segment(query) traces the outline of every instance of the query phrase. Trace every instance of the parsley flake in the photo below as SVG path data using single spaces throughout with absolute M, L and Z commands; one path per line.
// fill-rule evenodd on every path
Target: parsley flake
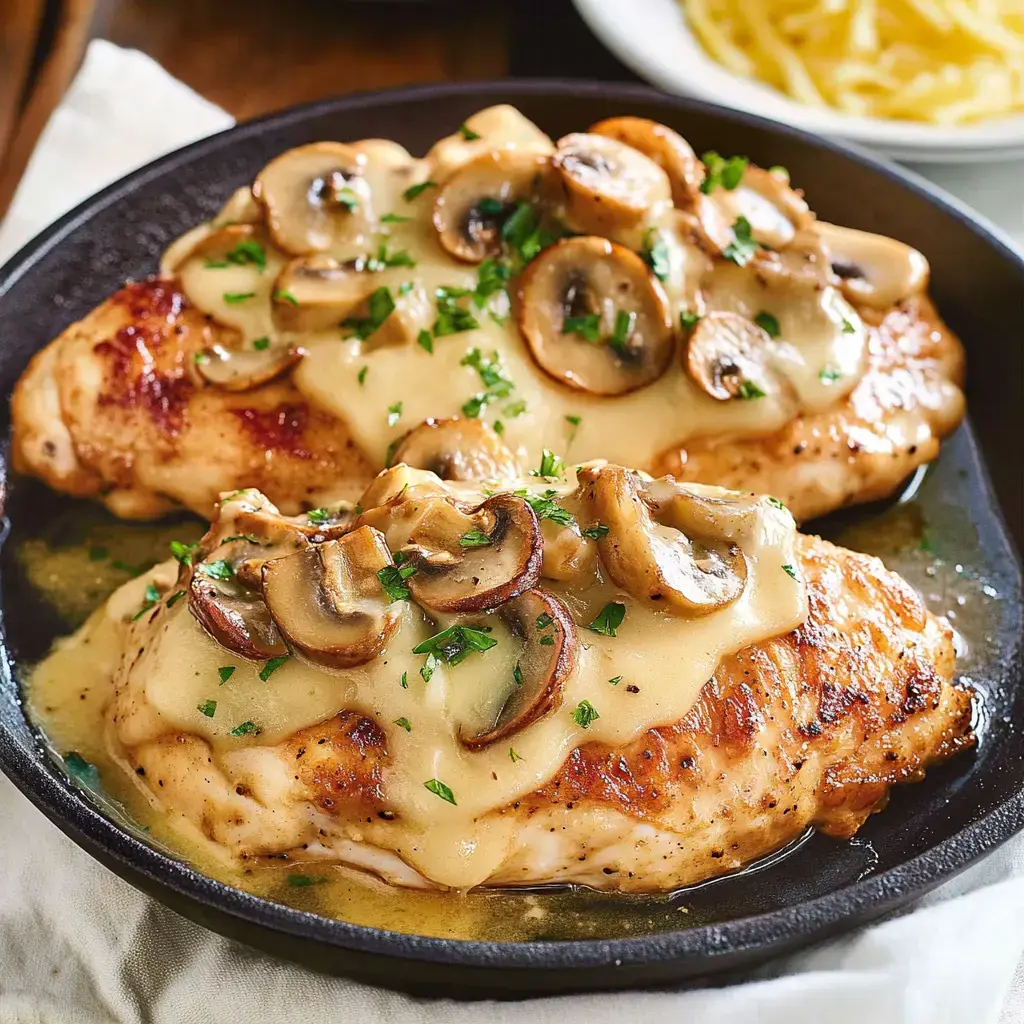
M 856 329 L 852 322 L 845 318 L 842 318 L 842 333 L 847 334 L 852 334 L 856 332 Z
M 186 543 L 178 541 L 171 541 L 169 545 L 172 556 L 181 564 L 187 566 L 192 566 L 192 555 L 200 546 L 198 542 L 190 543 Z
M 387 420 L 389 428 L 395 426 L 401 417 L 403 409 L 403 401 L 398 401 L 388 406 L 388 415 Z
M 378 330 L 395 309 L 395 303 L 389 288 L 385 286 L 373 291 L 368 300 L 368 315 L 364 317 L 349 317 L 342 321 L 342 328 L 353 331 L 355 336 L 360 340 L 365 340 Z
M 741 267 L 746 265 L 753 257 L 758 249 L 763 246 L 753 238 L 751 224 L 747 218 L 741 215 L 737 217 L 732 227 L 733 239 L 726 247 L 723 252 L 723 257 Z
M 588 700 L 582 700 L 572 712 L 571 716 L 574 722 L 583 729 L 589 728 L 592 723 L 597 720 L 600 716 L 598 712 Z
M 230 735 L 234 737 L 239 737 L 247 735 L 257 735 L 261 730 L 250 720 L 244 722 L 232 729 Z
M 585 537 L 596 540 L 602 539 L 608 535 L 609 531 L 609 526 L 599 523 L 591 527 L 584 528 L 582 532 Z
M 279 301 L 287 302 L 293 305 L 299 305 L 299 301 L 290 290 L 277 290 L 273 296 L 274 300 Z
M 364 385 L 369 369 L 368 365 L 362 366 L 357 375 L 357 380 L 360 386 Z
M 824 383 L 833 383 L 844 376 L 841 371 L 833 368 L 825 367 L 818 372 L 819 379 Z
M 231 665 L 229 666 L 225 666 L 218 668 L 218 674 L 221 686 L 228 681 L 236 671 L 236 666 Z
M 197 710 L 205 716 L 212 719 L 215 715 L 217 706 L 217 702 L 213 700 L 208 699 L 197 705 Z
M 460 126 L 459 131 L 464 139 L 467 141 L 473 141 L 481 139 L 481 135 L 471 129 L 463 122 Z
M 392 212 L 386 214 L 381 217 L 381 223 L 403 223 L 413 220 L 409 217 L 396 214 Z
M 257 351 L 263 351 L 269 349 L 270 341 L 269 337 L 264 336 L 253 340 L 252 345 L 253 349 Z
M 459 541 L 460 546 L 469 548 L 476 547 L 488 546 L 492 544 L 491 538 L 480 529 L 474 528 L 461 537 Z
M 453 805 L 456 805 L 456 801 L 452 791 L 445 783 L 435 778 L 424 783 L 425 788 L 430 792 Z
M 432 335 L 425 329 L 421 329 L 417 337 L 417 344 L 429 354 L 433 354 L 434 351 Z
M 393 724 L 395 724 L 407 732 L 411 732 L 412 728 L 409 719 L 404 716 L 394 720 Z
M 413 564 L 405 564 L 400 566 L 396 565 L 385 566 L 377 572 L 377 576 L 390 602 L 409 599 L 410 594 L 408 589 L 405 585 L 405 581 L 417 572 L 417 566 Z
M 562 335 L 577 334 L 589 342 L 596 343 L 600 336 L 600 316 L 596 313 L 564 318 L 561 331 Z
M 168 609 L 174 606 L 179 601 L 186 596 L 186 592 L 183 590 L 179 590 L 166 600 L 166 605 Z
M 732 191 L 739 185 L 748 164 L 748 158 L 744 156 L 736 156 L 724 158 L 715 151 L 707 151 L 701 158 L 707 170 L 706 177 L 700 187 L 703 194 L 709 194 L 717 187 L 721 187 L 727 191 Z
M 226 561 L 222 559 L 218 559 L 210 562 L 203 562 L 197 567 L 197 571 L 211 579 L 221 580 L 222 581 L 231 579 L 234 575 L 234 571 L 231 565 Z
M 683 330 L 691 330 L 702 318 L 701 314 L 694 312 L 683 310 L 679 316 L 681 326 Z
M 322 876 L 313 876 L 295 873 L 291 873 L 286 876 L 287 884 L 292 887 L 299 888 L 304 888 L 325 883 L 328 879 Z
M 227 261 L 236 265 L 252 264 L 258 267 L 261 274 L 266 268 L 266 252 L 263 245 L 253 239 L 243 239 L 234 246 L 226 255 Z
M 403 197 L 405 201 L 410 202 L 420 195 L 426 189 L 437 187 L 437 183 L 431 180 L 428 180 L 412 186 L 404 191 Z
M 564 462 L 560 457 L 548 449 L 544 448 L 542 452 L 542 457 L 539 470 L 531 470 L 529 475 L 546 478 L 556 478 L 562 475 L 564 468 Z
M 408 685 L 407 672 L 403 671 L 400 681 L 401 688 L 407 689 Z
M 232 305 L 239 304 L 255 297 L 255 292 L 244 293 L 240 292 L 234 293 L 225 292 L 222 296 L 224 302 Z
M 660 232 L 653 228 L 647 231 L 644 236 L 641 254 L 644 260 L 658 279 L 664 282 L 668 277 L 671 270 L 669 250 Z
M 317 525 L 321 525 L 327 522 L 330 517 L 330 512 L 325 508 L 317 508 L 306 511 L 307 520 L 312 524 Z
M 454 625 L 428 638 L 413 648 L 411 653 L 432 655 L 435 660 L 440 659 L 453 666 L 458 664 L 474 652 L 484 652 L 497 645 L 497 641 L 489 635 L 490 627 L 481 628 L 459 625 Z
M 617 312 L 612 335 L 607 344 L 618 354 L 622 356 L 627 354 L 629 341 L 633 334 L 638 314 L 634 312 L 621 309 Z
M 145 598 L 141 609 L 132 617 L 131 621 L 134 622 L 141 618 L 144 614 L 153 608 L 159 601 L 160 597 L 160 593 L 155 584 L 151 583 L 147 585 L 145 592 Z
M 617 636 L 617 630 L 623 621 L 626 611 L 625 605 L 618 602 L 609 602 L 587 628 L 595 632 L 612 637 Z
M 744 380 L 740 384 L 734 397 L 741 400 L 750 400 L 759 399 L 765 397 L 765 393 L 754 381 Z
M 525 760 L 523 756 L 518 754 L 514 749 L 515 748 L 509 747 L 509 756 L 510 760 L 514 763 L 518 761 Z
M 793 580 L 798 580 L 796 572 L 794 568 L 791 564 L 783 564 L 782 568 Z
M 614 686 L 618 685 L 622 678 L 619 674 L 618 676 L 608 679 L 608 683 Z
M 260 680 L 265 682 L 283 665 L 290 660 L 290 656 L 285 655 L 283 656 L 275 657 L 268 659 L 259 673 Z
M 774 339 L 779 337 L 780 333 L 780 327 L 778 319 L 770 313 L 762 311 L 753 318 L 753 322 L 767 333 L 770 338 Z

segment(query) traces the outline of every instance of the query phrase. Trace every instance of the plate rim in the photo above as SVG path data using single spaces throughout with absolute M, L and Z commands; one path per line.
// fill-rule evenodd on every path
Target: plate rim
M 1011 795 L 982 816 L 918 855 L 892 868 L 801 903 L 760 914 L 678 930 L 611 939 L 532 940 L 510 943 L 422 936 L 359 925 L 279 905 L 221 883 L 144 843 L 99 812 L 72 782 L 61 775 L 40 741 L 39 731 L 24 717 L 37 742 L 31 754 L 23 749 L 0 717 L 0 769 L 34 805 L 94 858 L 100 852 L 160 888 L 242 924 L 338 950 L 480 971 L 500 969 L 522 972 L 582 971 L 595 968 L 662 965 L 702 957 L 701 976 L 729 967 L 744 953 L 774 955 L 827 937 L 843 927 L 877 917 L 948 880 L 1024 828 L 1024 788 Z M 0 300 L 45 256 L 77 227 L 154 176 L 172 172 L 179 165 L 243 139 L 321 115 L 342 115 L 350 110 L 442 98 L 503 94 L 509 97 L 540 94 L 597 96 L 626 104 L 633 100 L 660 103 L 683 112 L 695 111 L 815 144 L 865 165 L 943 209 L 992 246 L 1024 274 L 1024 257 L 996 227 L 933 184 L 851 144 L 824 137 L 751 113 L 662 92 L 645 85 L 551 78 L 486 80 L 407 87 L 350 94 L 298 106 L 238 124 L 173 151 L 125 175 L 62 216 L 23 246 L 0 269 Z M 17 689 L 0 602 L 0 671 Z M 984 499 L 1002 523 L 1008 543 L 1013 543 L 986 473 Z
M 696 61 L 695 70 L 707 72 L 713 80 L 704 85 L 699 74 L 687 74 L 674 70 L 685 62 L 671 64 L 649 53 L 630 19 L 621 17 L 621 8 L 631 0 L 601 0 L 571 0 L 578 15 L 603 46 L 640 77 L 669 92 L 720 103 L 732 109 L 799 126 L 805 131 L 826 133 L 877 148 L 891 156 L 912 161 L 952 163 L 978 163 L 1013 159 L 1024 153 L 1024 112 L 963 125 L 946 126 L 922 122 L 850 115 L 832 108 L 818 109 L 802 103 L 757 80 L 738 76 L 706 53 L 679 10 L 679 0 L 656 0 L 665 7 L 665 14 L 655 16 L 667 20 L 670 5 L 673 10 L 672 35 L 687 43 L 685 57 Z M 778 107 L 773 113 L 766 112 L 766 107 Z M 726 96 L 725 104 L 716 98 Z

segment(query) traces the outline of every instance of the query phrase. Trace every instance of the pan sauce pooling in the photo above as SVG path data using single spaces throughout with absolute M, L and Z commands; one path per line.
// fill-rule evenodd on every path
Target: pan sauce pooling
M 675 133 L 636 119 L 618 118 L 554 144 L 510 107 L 482 110 L 420 161 L 392 142 L 323 143 L 284 153 L 261 173 L 254 188 L 260 203 L 241 189 L 218 218 L 174 243 L 161 264 L 199 308 L 240 332 L 239 352 L 214 351 L 199 370 L 207 379 L 237 386 L 293 367 L 294 382 L 314 403 L 344 419 L 358 445 L 379 465 L 398 436 L 424 419 L 476 414 L 502 431 L 525 467 L 535 465 L 543 448 L 569 449 L 573 459 L 607 458 L 629 465 L 650 466 L 658 454 L 690 437 L 721 434 L 740 437 L 772 433 L 801 412 L 823 411 L 851 392 L 865 368 L 867 331 L 849 299 L 880 311 L 925 289 L 928 265 L 919 253 L 895 241 L 816 222 L 783 171 L 747 167 L 740 179 L 718 169 L 717 186 L 700 191 L 704 167 Z M 577 234 L 545 249 L 518 275 L 522 259 L 565 232 Z M 530 217 L 529 200 L 547 212 L 539 226 Z M 840 281 L 829 261 L 859 272 Z M 677 340 L 690 338 L 685 357 L 677 355 Z
M 682 719 L 724 655 L 796 627 L 806 615 L 805 587 L 782 568 L 797 564 L 794 521 L 768 500 L 657 482 L 647 489 L 661 519 L 703 538 L 686 556 L 676 529 L 647 520 L 642 542 L 661 546 L 662 602 L 644 600 L 651 569 L 615 565 L 617 546 L 641 541 L 631 504 L 610 505 L 641 483 L 619 469 L 585 472 L 579 491 L 573 484 L 530 485 L 534 494 L 555 489 L 560 505 L 575 515 L 578 526 L 543 520 L 543 569 L 520 552 L 518 532 L 536 530 L 536 518 L 520 497 L 489 500 L 519 505 L 524 521 L 500 522 L 485 514 L 471 521 L 492 538 L 489 545 L 454 547 L 456 557 L 473 561 L 466 572 L 428 569 L 453 547 L 446 528 L 467 529 L 445 497 L 456 486 L 402 466 L 381 475 L 364 497 L 365 513 L 347 526 L 379 528 L 392 551 L 403 551 L 421 569 L 405 580 L 411 599 L 386 600 L 374 570 L 352 622 L 371 622 L 362 641 L 350 635 L 332 647 L 321 632 L 313 642 L 300 611 L 316 582 L 305 578 L 305 596 L 286 585 L 281 608 L 270 575 L 317 552 L 313 548 L 280 558 L 262 573 L 267 602 L 294 652 L 306 644 L 305 658 L 293 657 L 264 679 L 263 662 L 238 656 L 239 624 L 202 610 L 196 588 L 232 587 L 204 573 L 230 563 L 241 580 L 246 557 L 273 557 L 289 549 L 280 521 L 256 491 L 227 499 L 203 546 L 200 570 L 176 580 L 173 564 L 121 588 L 76 637 L 39 668 L 40 678 L 82 658 L 106 675 L 126 651 L 112 678 L 117 692 L 107 714 L 108 743 L 163 806 L 236 853 L 322 855 L 367 867 L 400 884 L 469 887 L 490 878 L 506 856 L 516 821 L 495 813 L 548 781 L 575 747 L 589 740 L 621 745 L 651 726 Z M 382 815 L 338 812 L 289 795 L 299 735 L 344 710 L 360 712 L 386 732 L 388 759 L 380 780 Z M 491 630 L 474 635 L 496 642 L 453 663 L 412 651 L 432 635 L 458 624 Z M 499 605 L 498 612 L 437 612 L 473 594 L 490 605 L 534 582 L 540 570 L 544 585 Z M 586 628 L 617 602 L 625 613 L 605 634 Z M 153 610 L 135 619 L 151 581 L 162 593 Z M 456 494 L 468 510 L 485 496 L 464 486 Z M 220 539 L 261 530 L 262 554 L 247 541 Z M 197 615 L 236 651 L 225 650 L 197 621 Z M 611 528 L 603 538 L 589 539 L 579 528 L 600 534 L 600 519 Z M 357 528 L 341 543 L 350 544 L 371 529 Z M 479 595 L 489 579 L 504 591 Z M 173 600 L 180 587 L 191 592 L 190 600 Z M 227 665 L 235 668 L 222 686 L 218 677 Z M 333 530 L 330 522 L 319 526 L 321 540 Z

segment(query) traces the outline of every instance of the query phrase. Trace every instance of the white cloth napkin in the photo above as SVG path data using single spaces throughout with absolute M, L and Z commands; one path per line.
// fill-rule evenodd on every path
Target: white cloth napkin
M 263 956 L 193 925 L 133 889 L 69 841 L 5 780 L 0 777 L 0 1024 L 191 1024 L 342 1021 L 375 1024 L 475 1020 L 507 1024 L 621 1024 L 625 1021 L 769 1024 L 848 1024 L 879 1020 L 891 1024 L 1024 1023 L 1024 841 L 1013 841 L 900 916 L 765 968 L 750 982 L 705 990 L 564 997 L 517 1003 L 458 1004 L 416 999 L 313 973 Z M 145 161 L 232 123 L 227 114 L 201 99 L 142 55 L 95 41 L 75 82 L 46 130 L 0 235 L 0 260 L 75 203 Z M 1024 191 L 1017 168 L 954 168 L 948 180 L 1017 235 L 1024 229 Z

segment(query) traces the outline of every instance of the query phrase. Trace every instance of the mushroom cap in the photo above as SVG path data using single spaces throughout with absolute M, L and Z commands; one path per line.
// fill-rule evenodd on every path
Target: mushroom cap
M 515 457 L 490 426 L 478 419 L 457 417 L 440 420 L 428 419 L 405 435 L 393 453 L 393 462 L 433 472 L 442 480 L 463 481 L 512 479 L 519 475 L 520 468 Z
M 523 642 L 523 650 L 518 660 L 515 684 L 489 729 L 471 735 L 460 727 L 459 738 L 463 745 L 472 750 L 477 750 L 522 730 L 562 705 L 564 688 L 577 663 L 579 644 L 576 628 L 569 610 L 561 600 L 543 589 L 531 589 L 500 607 L 497 612 L 514 636 Z
M 520 277 L 517 292 L 517 324 L 535 360 L 553 379 L 579 390 L 606 396 L 621 395 L 653 383 L 664 373 L 673 359 L 674 337 L 668 301 L 662 287 L 637 254 L 602 237 L 574 237 L 554 243 L 529 263 Z M 591 342 L 577 331 L 565 332 L 566 319 L 597 317 L 598 338 Z M 626 339 L 615 343 L 617 326 L 623 316 L 629 325 Z
M 595 134 L 573 133 L 558 140 L 553 163 L 560 175 L 565 197 L 565 221 L 572 230 L 582 233 L 609 235 L 634 226 L 659 203 L 666 204 L 671 201 L 671 189 L 667 175 L 655 162 L 637 150 L 613 138 Z
M 508 493 L 491 497 L 475 508 L 463 508 L 449 498 L 430 498 L 422 502 L 400 551 L 418 569 L 406 582 L 416 603 L 435 611 L 467 613 L 496 608 L 536 585 L 539 578 L 543 555 L 540 528 L 534 511 L 523 498 Z
M 739 545 L 721 534 L 715 520 L 702 519 L 695 513 L 687 520 L 685 506 L 704 500 L 687 489 L 678 487 L 674 502 L 652 501 L 638 473 L 613 465 L 594 470 L 585 470 L 581 475 L 584 502 L 590 505 L 593 516 L 610 528 L 607 534 L 597 542 L 603 563 L 612 579 L 636 599 L 652 602 L 675 615 L 690 617 L 704 615 L 730 605 L 742 595 L 747 581 L 747 562 Z M 680 528 L 684 525 L 709 526 L 706 533 L 689 535 Z M 751 505 L 746 514 L 753 515 L 757 513 Z
M 327 254 L 294 258 L 281 271 L 274 285 L 273 315 L 275 326 L 284 331 L 313 332 L 337 328 L 343 319 L 351 314 L 380 284 L 373 274 L 362 270 L 358 262 L 339 263 Z
M 238 579 L 218 580 L 193 570 L 188 587 L 188 606 L 192 615 L 222 647 L 242 657 L 253 660 L 260 660 L 287 655 L 287 649 L 260 594 L 245 587 Z
M 278 247 L 293 255 L 330 251 L 335 255 L 353 255 L 362 250 L 365 237 L 373 227 L 372 195 L 365 175 L 367 156 L 356 148 L 336 142 L 319 142 L 288 150 L 265 166 L 254 182 L 253 195 L 264 206 L 268 230 Z
M 369 527 L 361 527 L 337 540 L 328 541 L 265 563 L 262 571 L 263 593 L 267 608 L 288 645 L 316 664 L 334 668 L 347 668 L 363 664 L 381 654 L 398 628 L 402 615 L 400 603 L 389 603 L 377 573 L 393 563 L 383 535 Z
M 260 386 L 290 371 L 303 357 L 306 352 L 299 347 L 277 343 L 268 345 L 265 349 L 229 349 L 219 344 L 212 345 L 198 354 L 194 364 L 196 372 L 206 382 L 227 391 L 246 391 Z
M 638 151 L 656 163 L 667 175 L 670 183 L 673 203 L 681 209 L 690 209 L 705 177 L 705 167 L 686 140 L 675 131 L 660 123 L 644 118 L 627 116 L 604 119 L 590 127 L 589 133 L 614 139 Z
M 485 153 L 459 168 L 444 184 L 436 198 L 433 213 L 433 223 L 442 247 L 455 258 L 471 263 L 477 263 L 500 252 L 502 224 L 517 202 L 531 198 L 550 164 L 547 158 L 528 152 L 513 150 L 498 150 Z
M 683 368 L 698 387 L 710 397 L 720 401 L 727 401 L 744 396 L 744 388 L 756 386 L 761 394 L 769 394 L 776 386 L 777 373 L 770 364 L 770 338 L 763 329 L 738 313 L 716 311 L 706 315 L 697 323 L 691 332 L 683 353 Z

